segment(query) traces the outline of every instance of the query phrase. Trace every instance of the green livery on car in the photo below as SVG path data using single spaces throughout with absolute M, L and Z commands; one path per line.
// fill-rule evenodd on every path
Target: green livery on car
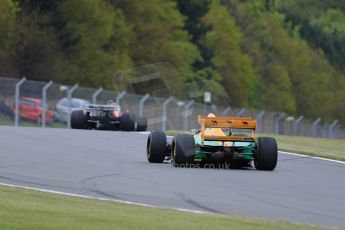
M 161 163 L 165 160 L 170 160 L 177 167 L 207 167 L 228 168 L 251 167 L 251 163 L 254 162 L 255 169 L 271 171 L 275 169 L 277 163 L 278 151 L 276 140 L 270 137 L 256 137 L 256 121 L 250 118 L 216 117 L 213 113 L 206 116 L 198 116 L 198 122 L 201 127 L 197 130 L 192 130 L 191 134 L 178 134 L 174 136 L 171 143 L 167 143 L 167 138 L 165 133 L 160 131 L 152 131 L 149 135 L 147 142 L 147 158 L 150 163 Z

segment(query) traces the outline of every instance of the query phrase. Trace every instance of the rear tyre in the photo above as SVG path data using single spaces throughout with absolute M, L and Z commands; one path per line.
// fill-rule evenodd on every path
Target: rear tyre
M 126 112 L 124 114 L 123 112 L 120 118 L 120 129 L 123 131 L 135 131 L 135 119 L 133 114 Z
M 152 131 L 149 136 L 147 142 L 147 158 L 149 162 L 154 163 L 161 163 L 163 162 L 165 158 L 165 154 L 167 147 L 167 139 L 165 133 L 160 131 Z
M 147 129 L 147 119 L 144 117 L 139 116 L 138 118 L 137 116 L 137 126 L 136 131 L 146 131 Z
M 71 116 L 71 128 L 74 129 L 85 129 L 86 127 L 86 123 L 87 119 L 86 115 L 83 110 L 73 110 Z
M 278 154 L 278 150 L 276 141 L 274 138 L 266 137 L 259 137 L 257 140 L 257 145 L 256 156 L 254 160 L 254 164 L 256 169 L 259 170 L 264 170 L 271 171 L 275 169 L 277 162 Z
M 195 146 L 195 141 L 193 135 L 187 134 L 179 134 L 174 137 L 172 147 L 172 155 L 174 162 L 175 167 L 188 167 L 188 165 L 190 165 L 194 162 Z

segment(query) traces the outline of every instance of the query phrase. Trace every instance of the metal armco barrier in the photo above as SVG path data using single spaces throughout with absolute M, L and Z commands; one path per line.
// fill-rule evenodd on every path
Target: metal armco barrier
M 47 91 L 49 88 L 53 83 L 53 81 L 51 81 L 45 85 L 42 90 L 42 109 L 43 111 L 41 115 L 42 117 L 41 119 L 42 127 L 45 127 L 46 123 L 46 114 L 45 110 L 49 108 L 45 108 L 46 102 L 46 97 Z
M 23 77 L 15 86 L 15 126 L 18 126 L 19 120 L 19 104 L 20 90 L 20 86 L 26 81 L 26 77 Z
M 137 95 L 129 93 L 125 91 L 117 92 L 101 88 L 95 89 L 79 87 L 78 85 L 70 86 L 61 85 L 50 82 L 29 81 L 26 77 L 19 79 L 0 77 L 0 101 L 7 105 L 9 109 L 15 113 L 13 117 L 0 113 L 0 120 L 6 121 L 6 124 L 21 125 L 20 118 L 19 104 L 21 97 L 28 97 L 41 99 L 43 105 L 47 103 L 49 108 L 53 113 L 57 102 L 62 98 L 67 97 L 70 103 L 74 97 L 87 100 L 91 103 L 105 104 L 110 100 L 114 100 L 121 105 L 124 111 L 129 111 L 137 115 L 147 117 L 148 121 L 148 130 L 161 130 L 165 131 L 170 129 L 177 130 L 186 130 L 198 127 L 197 120 L 197 115 L 207 113 L 205 104 L 193 100 L 185 101 L 179 101 L 175 98 L 170 97 L 166 98 L 156 97 L 148 94 L 144 95 Z M 277 134 L 331 138 L 345 138 L 345 132 L 338 120 L 323 123 L 321 118 L 310 119 L 306 118 L 302 115 L 298 117 L 289 116 L 284 113 L 280 112 L 260 111 L 234 107 L 228 104 L 209 105 L 209 107 L 215 114 L 221 116 L 244 117 L 254 117 L 257 121 L 257 131 L 263 133 L 273 133 Z M 40 127 L 52 126 L 50 124 L 46 125 L 46 114 L 42 112 Z M 70 127 L 70 118 L 66 123 L 60 122 L 53 122 L 54 125 L 60 127 Z M 72 109 L 70 104 L 68 111 L 71 115 Z M 37 123 L 32 123 L 32 126 L 37 126 Z

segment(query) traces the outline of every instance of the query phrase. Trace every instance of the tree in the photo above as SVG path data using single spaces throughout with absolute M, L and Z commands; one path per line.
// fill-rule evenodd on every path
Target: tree
M 131 32 L 126 25 L 123 15 L 120 11 L 115 11 L 110 4 L 102 0 L 77 0 L 73 1 L 63 0 L 58 4 L 58 9 L 66 23 L 58 32 L 59 36 L 63 38 L 62 43 L 63 49 L 69 63 L 69 75 L 66 79 L 70 82 L 78 81 L 84 84 L 94 86 L 99 85 L 110 88 L 111 86 L 113 74 L 118 70 L 131 66 L 132 62 L 128 52 L 129 41 L 131 36 Z
M 227 10 L 227 8 L 219 4 L 218 1 L 212 1 L 210 11 L 203 17 L 202 22 L 211 28 L 199 41 L 206 49 L 208 54 L 205 58 L 206 63 L 214 69 L 216 73 L 215 76 L 220 76 L 216 79 L 214 76 L 214 80 L 222 82 L 230 98 L 233 105 L 240 106 L 253 106 L 258 104 L 259 98 L 256 93 L 257 83 L 257 77 L 252 65 L 251 60 L 247 55 L 242 52 L 241 47 L 242 40 L 243 38 L 240 29 L 236 26 L 235 21 L 230 15 Z
M 125 16 L 126 20 L 132 28 L 134 34 L 134 38 L 131 42 L 130 54 L 136 66 L 145 65 L 158 62 L 168 62 L 176 66 L 184 80 L 193 79 L 194 74 L 191 66 L 196 60 L 200 59 L 200 54 L 196 46 L 190 42 L 190 38 L 187 32 L 183 29 L 184 25 L 184 18 L 179 12 L 176 7 L 176 3 L 172 1 L 149 0 L 137 1 L 114 0 L 110 1 L 116 9 L 120 9 Z
M 14 55 L 15 57 L 14 51 L 16 36 L 15 32 L 16 24 L 16 14 L 19 9 L 18 5 L 12 0 L 2 0 L 0 3 L 0 74 L 4 74 L 17 75 L 13 64 Z
M 284 111 L 292 111 L 291 106 L 296 105 L 295 113 L 311 117 L 321 116 L 325 119 L 332 117 L 334 105 L 332 87 L 332 79 L 334 79 L 336 72 L 320 52 L 312 50 L 308 45 L 299 35 L 298 27 L 295 27 L 285 21 L 284 15 L 277 12 L 266 11 L 264 7 L 257 1 L 249 1 L 245 3 L 237 4 L 237 9 L 239 20 L 243 19 L 245 33 L 249 41 L 256 41 L 264 55 L 260 57 L 261 62 L 255 61 L 256 67 L 259 71 L 265 88 L 272 83 L 272 80 L 267 81 L 267 68 L 275 72 L 277 85 L 277 89 L 286 89 L 285 96 L 276 98 L 282 105 L 288 95 L 290 103 L 285 103 Z M 264 100 L 267 104 L 268 95 L 266 95 Z M 268 67 L 261 70 L 260 66 Z M 280 72 L 274 71 L 276 68 Z M 317 89 L 317 94 L 314 90 Z M 290 98 L 293 94 L 293 99 Z
M 192 42 L 196 43 L 202 35 L 206 33 L 206 32 L 209 28 L 206 27 L 204 23 L 202 23 L 200 19 L 205 15 L 208 13 L 212 1 L 210 0 L 177 0 L 177 4 L 180 12 L 187 17 L 186 24 L 185 22 L 185 27 L 188 32 L 192 37 Z

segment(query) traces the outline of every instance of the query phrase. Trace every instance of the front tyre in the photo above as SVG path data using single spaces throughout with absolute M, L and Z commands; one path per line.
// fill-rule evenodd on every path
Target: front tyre
M 278 154 L 278 150 L 276 141 L 274 138 L 266 137 L 260 137 L 258 138 L 257 139 L 257 145 L 256 156 L 254 159 L 254 164 L 256 169 L 259 170 L 264 170 L 271 171 L 275 169 L 277 162 Z
M 173 141 L 172 150 L 172 155 L 174 162 L 175 167 L 183 166 L 187 167 L 189 165 L 193 164 L 194 160 L 195 150 L 195 141 L 193 135 L 187 134 L 179 134 L 174 137 Z
M 163 162 L 165 158 L 165 154 L 167 147 L 167 139 L 165 133 L 160 131 L 152 131 L 149 136 L 147 142 L 147 158 L 149 162 L 154 163 L 161 163 Z

